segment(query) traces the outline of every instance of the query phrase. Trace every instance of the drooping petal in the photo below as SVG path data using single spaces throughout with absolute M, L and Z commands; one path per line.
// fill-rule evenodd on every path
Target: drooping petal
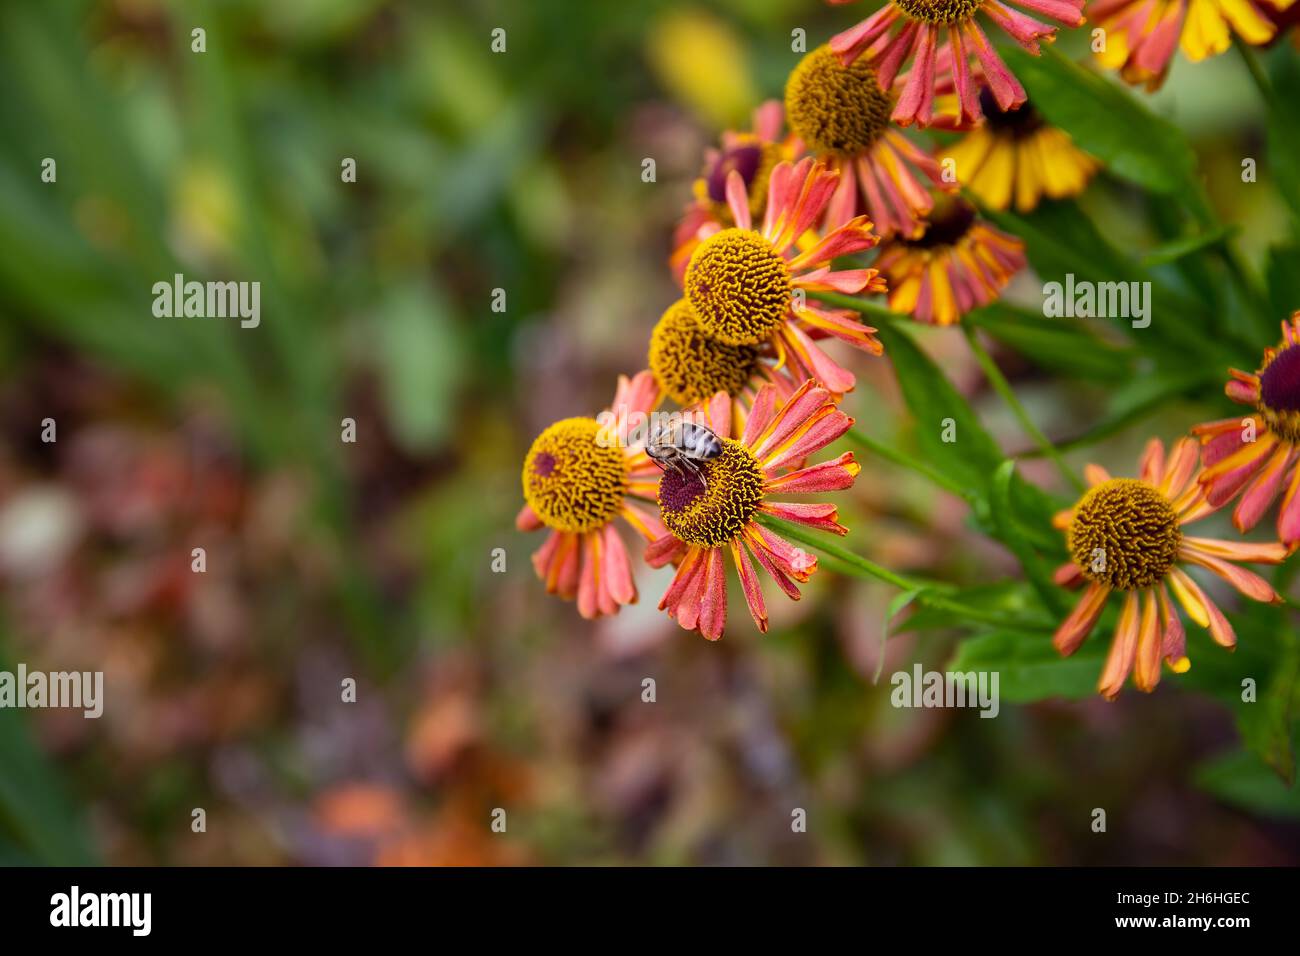
M 530 505 L 525 504 L 518 513 L 515 520 L 516 528 L 521 531 L 529 532 L 537 530 L 543 527 L 543 523 L 533 510 Z
M 1238 530 L 1245 533 L 1256 525 L 1275 500 L 1286 477 L 1288 468 L 1295 458 L 1295 452 L 1288 444 L 1278 448 L 1246 487 L 1233 513 L 1233 521 Z
M 1186 655 L 1186 640 L 1185 631 L 1177 611 L 1173 608 L 1163 584 L 1158 585 L 1156 591 L 1160 607 L 1162 638 L 1162 652 L 1167 665 L 1176 673 L 1185 673 L 1190 667 L 1190 662 Z
M 1271 586 L 1258 574 L 1217 557 L 1205 553 L 1192 546 L 1184 545 L 1180 550 L 1180 557 L 1213 571 L 1244 595 L 1258 601 L 1266 603 L 1277 603 L 1281 600 Z
M 627 550 L 621 538 L 612 524 L 607 524 L 600 532 L 603 536 L 603 574 L 607 589 L 613 600 L 619 604 L 629 604 L 637 601 L 637 593 L 632 574 Z
M 837 522 L 837 506 L 829 503 L 795 503 L 766 501 L 760 507 L 760 511 L 773 516 L 820 530 L 827 531 L 841 536 L 848 534 L 848 529 Z
M 1136 656 L 1140 624 L 1137 592 L 1128 592 L 1125 596 L 1116 630 L 1098 685 L 1098 690 L 1107 700 L 1113 700 L 1120 692 L 1132 669 Z
M 709 640 L 717 640 L 721 638 L 725 629 L 727 605 L 725 567 L 722 548 L 710 548 L 705 553 L 705 566 L 701 598 L 701 608 L 698 623 L 698 627 L 702 635 Z
M 1192 619 L 1204 627 L 1208 627 L 1214 640 L 1223 647 L 1234 647 L 1236 643 L 1235 632 L 1216 604 L 1211 600 L 1188 574 L 1176 567 L 1171 570 L 1167 580 L 1176 597 Z
M 1158 604 L 1155 595 L 1149 591 L 1141 593 L 1141 616 L 1139 624 L 1134 672 L 1134 681 L 1139 690 L 1150 693 L 1158 684 L 1161 676 L 1162 634 L 1158 618 Z
M 842 490 L 852 486 L 854 479 L 861 469 L 852 452 L 845 452 L 836 459 L 808 466 L 769 480 L 766 486 L 768 493 L 799 494 Z
M 748 608 L 759 631 L 765 633 L 768 629 L 768 616 L 759 580 L 744 546 L 739 538 L 730 541 L 730 546 Z
M 1058 628 L 1053 637 L 1053 644 L 1062 656 L 1068 656 L 1074 653 L 1095 624 L 1103 609 L 1106 599 L 1110 592 L 1110 588 L 1093 581 L 1085 591 L 1072 612 Z

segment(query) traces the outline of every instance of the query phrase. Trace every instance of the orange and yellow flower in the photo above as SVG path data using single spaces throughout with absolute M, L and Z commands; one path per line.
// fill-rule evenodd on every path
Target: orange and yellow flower
M 1039 54 L 1039 39 L 1053 39 L 1057 29 L 997 0 L 893 0 L 854 27 L 833 37 L 829 46 L 847 64 L 865 54 L 877 67 L 882 87 L 889 88 L 910 56 L 913 61 L 892 116 L 901 125 L 932 123 L 936 81 L 946 71 L 951 71 L 963 119 L 978 119 L 980 110 L 973 74 L 972 56 L 984 72 L 1000 109 L 1009 110 L 1025 101 L 1024 89 L 998 55 L 975 18 L 980 11 L 1030 53 Z M 1014 0 L 1015 4 L 1069 27 L 1084 23 L 1081 10 L 1085 0 Z M 829 0 L 837 4 L 852 0 Z
M 1140 462 L 1138 478 L 1113 478 L 1099 466 L 1089 465 L 1085 472 L 1090 488 L 1074 507 L 1055 516 L 1054 525 L 1065 532 L 1072 560 L 1057 571 L 1057 582 L 1069 586 L 1086 585 L 1082 598 L 1054 635 L 1054 644 L 1064 657 L 1073 654 L 1092 630 L 1112 591 L 1124 594 L 1119 620 L 1097 689 L 1107 700 L 1116 697 L 1131 673 L 1138 689 L 1151 692 L 1160 680 L 1162 659 L 1178 674 L 1189 669 L 1184 627 L 1171 595 L 1194 622 L 1208 628 L 1214 641 L 1227 649 L 1235 646 L 1236 634 L 1223 612 L 1183 568 L 1194 564 L 1223 578 L 1246 597 L 1267 603 L 1281 600 L 1264 578 L 1232 562 L 1280 564 L 1289 549 L 1278 543 L 1257 544 L 1196 537 L 1185 534 L 1183 527 L 1214 512 L 1195 477 L 1198 455 L 1196 440 L 1186 437 L 1175 444 L 1167 459 L 1160 440 L 1150 440 Z
M 788 366 L 799 379 L 815 378 L 837 394 L 854 387 L 855 377 L 828 357 L 815 340 L 833 336 L 878 356 L 884 350 L 871 327 L 861 324 L 855 312 L 816 305 L 806 297 L 811 290 L 850 293 L 885 291 L 876 268 L 833 269 L 833 259 L 873 248 L 878 242 L 869 219 L 861 215 L 818 236 L 814 227 L 822 218 L 840 177 L 810 156 L 796 164 L 780 163 L 772 171 L 762 225 L 755 228 L 743 179 L 735 169 L 728 174 L 725 193 L 736 226 L 723 229 L 714 224 L 704 226 L 682 280 L 685 295 L 705 336 L 728 345 L 770 345 L 780 367 Z
M 954 197 L 944 197 L 927 218 L 926 229 L 917 239 L 896 238 L 883 245 L 875 264 L 888 280 L 890 308 L 928 324 L 945 325 L 955 324 L 964 314 L 997 299 L 1012 276 L 1026 266 L 1022 242 L 979 218 L 970 202 Z
M 1089 18 L 1105 31 L 1105 48 L 1097 53 L 1098 60 L 1107 68 L 1119 70 L 1122 78 L 1130 84 L 1145 84 L 1148 90 L 1158 89 L 1166 78 L 1175 48 L 1179 46 L 1190 61 L 1197 62 L 1226 51 L 1231 45 L 1233 32 L 1248 44 L 1262 44 L 1272 39 L 1277 29 L 1265 6 L 1252 0 L 1093 0 L 1088 9 Z M 1272 0 L 1275 10 L 1286 10 L 1295 0 Z
M 783 502 L 785 496 L 848 489 L 861 469 L 850 451 L 828 462 L 804 466 L 807 458 L 844 434 L 854 421 L 839 410 L 830 392 L 808 380 L 782 404 L 773 385 L 761 388 L 739 438 L 732 438 L 731 399 L 721 393 L 702 406 L 705 422 L 722 439 L 723 453 L 705 464 L 701 475 L 665 471 L 658 486 L 659 513 L 668 533 L 647 547 L 646 560 L 654 567 L 678 561 L 675 575 L 659 605 L 686 630 L 697 630 L 711 641 L 721 637 L 725 628 L 727 595 L 725 552 L 730 551 L 753 620 L 761 632 L 768 629 L 768 613 L 751 555 L 793 601 L 800 598 L 798 584 L 808 581 L 816 569 L 816 560 L 756 520 L 762 514 L 841 535 L 846 534 L 833 504 Z
M 897 232 L 912 237 L 924 230 L 923 217 L 934 205 L 925 183 L 942 190 L 955 191 L 958 184 L 944 182 L 940 164 L 912 142 L 889 119 L 895 95 L 879 84 L 875 68 L 864 58 L 845 66 L 825 45 L 808 53 L 790 75 L 785 85 L 785 107 L 791 128 L 810 152 L 841 174 L 840 183 L 827 209 L 827 224 L 834 225 L 849 221 L 861 210 L 871 217 L 876 233 L 885 238 Z
M 637 594 L 625 545 L 613 523 L 620 517 L 650 541 L 667 533 L 658 518 L 635 502 L 654 500 L 659 470 L 644 452 L 644 416 L 654 408 L 660 391 L 648 370 L 630 379 L 620 375 L 614 401 L 606 416 L 568 418 L 551 425 L 536 438 L 525 457 L 522 473 L 523 494 L 527 502 L 516 517 L 516 526 L 525 532 L 547 527 L 552 531 L 531 560 L 548 591 L 568 600 L 576 597 L 579 613 L 587 619 L 617 613 L 619 606 L 636 602 Z
M 1200 478 L 1210 502 L 1218 508 L 1242 494 L 1232 515 L 1235 526 L 1244 533 L 1254 527 L 1281 494 L 1276 530 L 1280 541 L 1291 549 L 1300 543 L 1300 326 L 1300 310 L 1283 324 L 1281 344 L 1265 349 L 1260 367 L 1254 374 L 1232 369 L 1225 390 L 1229 398 L 1254 409 L 1253 414 L 1198 425 L 1191 430 L 1203 442 L 1202 459 L 1204 470 Z
M 1050 125 L 1028 101 L 1011 111 L 1000 111 L 987 87 L 981 90 L 980 97 L 986 120 L 983 125 L 972 130 L 947 150 L 946 155 L 954 160 L 956 178 L 987 207 L 1003 211 L 1013 204 L 1019 212 L 1028 212 L 1035 208 L 1044 195 L 1055 200 L 1081 194 L 1100 164 L 1076 147 L 1067 132 Z

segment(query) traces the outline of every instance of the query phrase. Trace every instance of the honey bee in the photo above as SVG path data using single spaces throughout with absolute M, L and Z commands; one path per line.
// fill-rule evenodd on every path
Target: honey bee
M 666 471 L 670 469 L 684 477 L 688 472 L 698 477 L 702 485 L 707 486 L 703 471 L 703 464 L 716 458 L 723 452 L 722 440 L 708 427 L 688 421 L 677 421 L 667 427 L 657 429 L 646 444 L 646 453 L 660 468 Z

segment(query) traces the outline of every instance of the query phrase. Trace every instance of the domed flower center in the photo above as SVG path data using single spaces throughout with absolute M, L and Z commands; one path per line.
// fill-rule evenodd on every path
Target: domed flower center
M 1027 138 L 1044 126 L 1044 120 L 1031 103 L 1026 102 L 1016 109 L 1005 112 L 1001 111 L 989 87 L 981 87 L 979 96 L 981 108 L 991 132 L 1008 134 L 1018 139 Z
M 845 68 L 827 46 L 823 45 L 808 53 L 791 74 L 787 82 L 785 94 L 786 115 L 791 128 L 813 152 L 855 154 L 872 146 L 889 125 L 893 99 L 879 86 L 876 73 L 864 57 Z
M 722 438 L 723 452 L 702 466 L 704 481 L 687 470 L 683 475 L 668 469 L 660 481 L 658 497 L 663 523 L 676 537 L 688 544 L 706 547 L 718 547 L 726 544 L 737 537 L 756 512 L 763 499 L 763 475 L 757 460 L 740 442 Z
M 525 498 L 539 518 L 549 527 L 565 532 L 586 532 L 603 526 L 615 516 L 622 505 L 626 475 L 624 451 L 614 445 L 603 445 L 598 438 L 602 428 L 594 418 L 575 417 L 552 424 L 536 438 L 525 458 L 522 474 L 522 485 Z
M 1291 443 L 1300 441 L 1300 348 L 1284 344 L 1260 372 L 1260 397 L 1257 407 L 1269 428 Z
M 1135 479 L 1111 479 L 1091 489 L 1081 500 L 1068 531 L 1068 544 L 1073 559 L 1088 579 L 1121 590 L 1132 590 L 1150 587 L 1162 580 L 1175 564 L 1182 537 L 1177 514 L 1168 500 L 1153 486 Z
M 985 0 L 893 0 L 894 4 L 912 19 L 927 23 L 945 25 L 971 20 Z
M 696 321 L 689 303 L 682 298 L 666 310 L 652 331 L 649 350 L 649 366 L 661 387 L 679 405 L 688 406 L 722 391 L 735 397 L 758 370 L 760 352 L 757 346 L 724 344 L 707 337 Z
M 696 248 L 687 267 L 684 280 L 685 294 L 705 334 L 723 343 L 733 345 L 754 345 L 767 339 L 783 320 L 790 305 L 793 286 L 784 260 L 759 233 L 732 227 L 714 234 Z
M 959 197 L 941 196 L 936 199 L 935 206 L 927 217 L 925 230 L 920 237 L 900 240 L 907 245 L 920 248 L 934 248 L 952 246 L 962 239 L 976 220 L 976 211 L 973 205 Z

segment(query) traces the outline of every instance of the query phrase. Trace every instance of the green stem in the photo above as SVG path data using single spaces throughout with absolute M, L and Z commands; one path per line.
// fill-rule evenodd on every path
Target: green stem
M 1087 489 L 1084 483 L 1067 465 L 1053 444 L 1037 427 L 1015 394 L 1009 383 L 987 351 L 979 341 L 977 334 L 970 324 L 963 321 L 962 328 L 972 351 L 990 383 L 1014 414 L 1027 434 L 1048 458 L 1053 461 L 1064 478 L 1081 493 Z
M 945 490 L 957 495 L 968 501 L 972 501 L 975 497 L 973 490 L 964 487 L 958 482 L 935 469 L 928 464 L 874 438 L 856 429 L 850 429 L 845 436 L 863 448 L 879 457 L 911 470 L 925 477 Z
M 1041 636 L 1042 631 L 1027 627 L 1023 621 L 1012 620 L 946 597 L 935 589 L 947 586 L 901 575 L 824 538 L 824 533 L 815 533 L 795 523 L 760 513 L 755 520 L 777 533 L 832 558 L 841 570 L 859 578 L 879 580 L 905 591 L 916 592 L 916 600 L 934 608 L 962 615 L 972 621 L 995 626 L 1010 631 Z
M 1234 46 L 1245 64 L 1252 80 L 1266 103 L 1273 105 L 1275 101 L 1275 94 L 1271 83 L 1253 49 L 1241 42 L 1234 42 Z

